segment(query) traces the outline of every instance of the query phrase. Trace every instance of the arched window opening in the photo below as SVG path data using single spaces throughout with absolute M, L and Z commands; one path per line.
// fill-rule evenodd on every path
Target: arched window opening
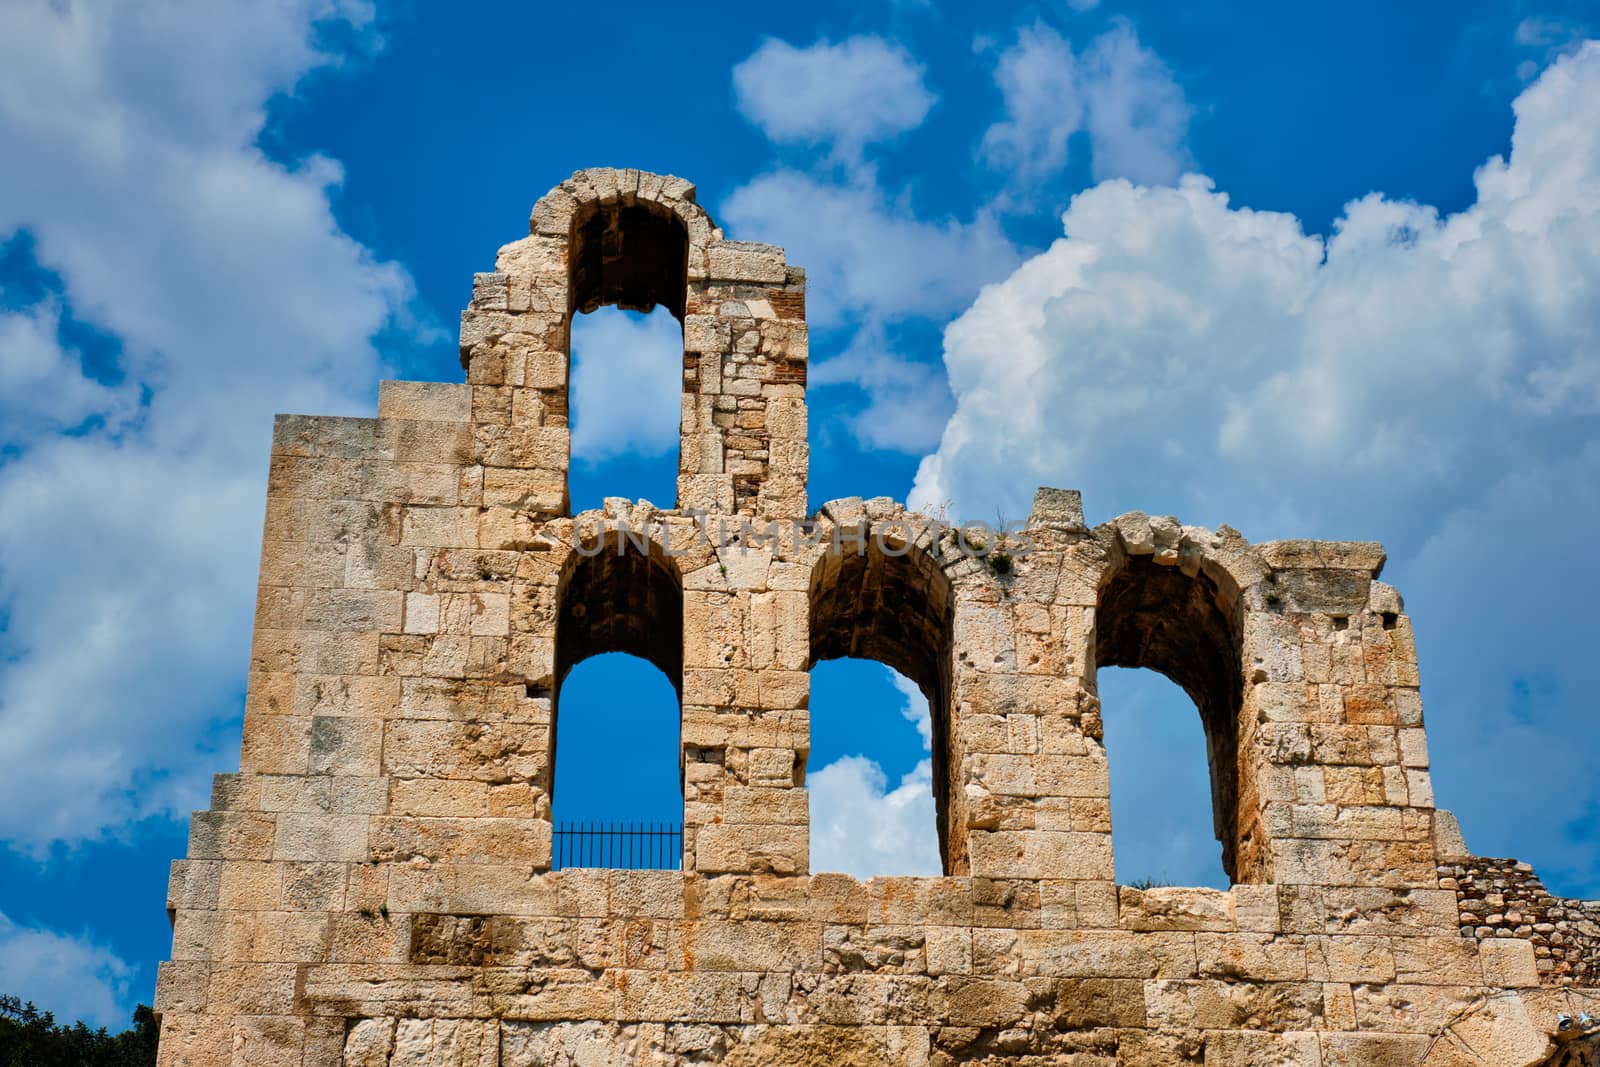
M 689 235 L 683 221 L 668 209 L 645 200 L 632 203 L 589 204 L 573 218 L 570 249 L 572 463 L 569 470 L 569 498 L 575 511 L 599 507 L 607 496 L 647 499 L 661 507 L 675 507 L 685 358 L 681 323 L 685 313 Z
M 860 879 L 889 875 L 939 875 L 942 871 L 932 779 L 932 723 L 928 699 L 914 683 L 882 664 L 860 659 L 842 658 L 816 664 L 811 671 L 810 704 L 811 742 L 806 783 L 809 789 L 811 861 L 814 870 L 851 874 Z
M 932 795 L 930 834 L 937 832 L 937 861 L 928 862 L 926 848 L 879 853 L 881 863 L 868 862 L 875 852 L 868 841 L 857 841 L 847 855 L 842 848 L 835 854 L 869 873 L 947 873 L 952 869 L 948 805 L 948 717 L 951 686 L 953 594 L 947 577 L 926 554 L 886 540 L 871 539 L 860 545 L 847 542 L 825 555 L 813 572 L 810 591 L 811 666 L 830 660 L 871 660 L 891 670 L 892 677 L 857 662 L 814 672 L 811 710 L 814 735 L 810 762 L 822 776 L 823 808 L 818 808 L 818 785 L 813 781 L 813 870 L 826 870 L 827 854 L 818 855 L 818 815 L 826 824 L 834 792 L 855 790 L 858 799 L 882 796 L 884 802 L 908 810 L 883 812 L 883 820 L 916 812 L 916 796 L 924 790 Z M 877 763 L 881 784 L 861 762 L 840 766 L 839 759 L 861 753 L 848 751 L 847 732 L 863 729 L 868 717 L 915 730 L 922 703 L 928 708 L 927 727 L 917 739 L 925 744 L 926 769 L 919 771 L 915 763 L 891 790 L 884 766 Z M 832 701 L 839 702 L 841 740 L 835 742 Z M 930 870 L 884 870 L 885 865 L 926 865 Z M 875 704 L 882 710 L 867 712 Z
M 683 340 L 681 327 L 664 307 L 645 313 L 608 305 L 588 314 L 574 314 L 571 331 L 572 459 L 568 490 L 574 512 L 602 507 L 604 498 L 619 496 L 634 500 L 647 499 L 661 507 L 671 507 L 676 502 L 679 434 L 682 408 Z
M 1222 610 L 1226 599 L 1208 574 L 1186 575 L 1178 568 L 1156 564 L 1150 556 L 1131 557 L 1103 590 L 1096 616 L 1095 653 L 1097 667 L 1149 668 L 1177 684 L 1198 710 L 1204 736 L 1211 787 L 1212 831 L 1221 845 L 1223 870 L 1230 881 L 1238 881 L 1240 869 L 1250 869 L 1251 831 L 1240 820 L 1239 716 L 1242 698 L 1239 627 L 1232 611 Z M 1107 745 L 1113 764 L 1113 789 L 1119 774 L 1115 764 L 1140 742 L 1116 743 L 1128 724 L 1109 725 L 1123 714 L 1116 701 L 1130 693 L 1117 681 L 1101 696 L 1102 716 L 1109 738 Z M 1126 836 L 1120 827 L 1141 809 L 1126 812 L 1113 801 L 1112 822 L 1117 841 Z M 1163 792 L 1159 799 L 1170 816 L 1182 800 L 1165 793 L 1166 783 L 1151 779 L 1148 787 Z M 1133 871 L 1118 852 L 1119 873 L 1129 877 L 1160 877 Z M 1149 699 L 1150 687 L 1132 689 L 1137 702 Z M 1131 718 L 1146 722 L 1151 717 L 1135 710 Z M 1126 834 L 1141 834 L 1135 825 Z
M 659 547 L 612 533 L 574 555 L 560 586 L 555 657 L 555 717 L 551 793 L 556 832 L 553 866 L 678 867 L 681 863 L 682 795 L 680 748 L 682 656 L 682 596 L 678 568 Z
M 1179 687 L 1153 670 L 1108 669 L 1099 672 L 1097 682 L 1102 703 L 1104 736 L 1110 772 L 1113 845 L 1118 882 L 1141 887 L 1161 885 L 1228 887 L 1231 883 L 1223 866 L 1210 815 L 1210 788 L 1204 731 L 1194 704 Z

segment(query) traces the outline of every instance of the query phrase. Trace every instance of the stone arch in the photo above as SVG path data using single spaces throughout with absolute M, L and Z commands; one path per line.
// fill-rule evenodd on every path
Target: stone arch
M 562 685 L 573 668 L 587 658 L 609 652 L 622 652 L 644 659 L 663 673 L 673 685 L 681 709 L 683 686 L 683 598 L 681 573 L 675 560 L 655 538 L 604 525 L 578 537 L 566 560 L 557 587 L 550 751 L 550 796 L 554 799 L 554 770 Z
M 1103 574 L 1096 607 L 1087 680 L 1091 688 L 1100 667 L 1150 668 L 1182 687 L 1199 710 L 1206 738 L 1212 793 L 1214 831 L 1222 847 L 1223 868 L 1233 882 L 1246 881 L 1256 866 L 1251 859 L 1261 846 L 1254 819 L 1241 816 L 1241 797 L 1253 794 L 1241 766 L 1244 691 L 1243 612 L 1240 588 L 1229 569 L 1205 553 L 1209 531 L 1179 533 L 1174 522 L 1172 545 L 1159 545 L 1157 537 L 1130 536 L 1119 528 L 1113 561 Z
M 473 422 L 478 423 L 485 470 L 485 497 L 550 518 L 568 513 L 570 334 L 572 316 L 609 305 L 644 311 L 665 306 L 683 326 L 683 389 L 677 505 L 684 508 L 796 517 L 804 513 L 806 472 L 804 386 L 809 343 L 804 320 L 804 277 L 775 246 L 725 241 L 685 180 L 641 171 L 593 168 L 577 172 L 541 198 L 530 214 L 530 236 L 500 248 L 495 272 L 476 275 L 471 305 L 462 317 L 461 358 L 473 390 Z
M 929 701 L 932 718 L 933 779 L 941 857 L 946 873 L 961 870 L 965 861 L 953 854 L 964 839 L 950 804 L 955 589 L 937 560 L 916 542 L 916 531 L 928 528 L 928 521 L 906 514 L 874 525 L 864 520 L 824 528 L 831 541 L 813 564 L 809 586 L 810 609 L 808 670 L 819 661 L 847 657 L 874 660 L 887 665 L 917 685 Z

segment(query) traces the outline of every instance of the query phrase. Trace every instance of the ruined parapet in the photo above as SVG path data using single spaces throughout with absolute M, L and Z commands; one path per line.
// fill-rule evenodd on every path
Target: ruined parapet
M 276 429 L 240 773 L 220 776 L 169 887 L 175 946 L 158 984 L 163 1064 L 636 1065 L 671 1063 L 1360 1065 L 1559 1064 L 1585 1052 L 1595 946 L 1576 925 L 1557 966 L 1536 922 L 1477 922 L 1475 887 L 1502 877 L 1553 915 L 1528 881 L 1469 854 L 1433 801 L 1411 624 L 1374 543 L 1266 541 L 1135 513 L 1089 528 L 1076 492 L 1042 489 L 1026 527 L 981 542 L 885 497 L 806 506 L 804 276 L 775 248 L 725 241 L 679 179 L 598 169 L 579 173 L 539 202 L 530 237 L 501 249 L 497 273 L 478 276 L 461 332 L 466 383 L 382 383 L 377 419 L 280 418 Z M 808 826 L 809 673 L 816 660 L 848 655 L 884 661 L 930 699 L 942 877 L 868 880 L 812 870 Z M 613 650 L 645 657 L 675 682 L 680 700 L 684 826 L 682 871 L 551 869 L 554 741 L 562 679 L 582 659 Z M 578 516 L 568 514 L 567 339 L 571 316 L 604 303 L 669 307 L 684 325 L 685 365 L 679 497 L 672 508 L 618 499 Z M 1181 684 L 1200 708 L 1211 766 L 1214 824 L 1232 886 L 1227 890 L 1117 886 L 1098 667 L 1151 667 Z M 1587 922 L 1594 905 L 1562 901 L 1566 920 Z
M 471 390 L 471 419 L 484 471 L 485 503 L 550 518 L 567 512 L 568 418 L 571 317 L 607 304 L 644 311 L 663 306 L 680 321 L 685 342 L 678 507 L 799 519 L 805 513 L 808 462 L 804 397 L 808 351 L 803 271 L 788 266 L 778 247 L 725 240 L 684 180 L 637 171 L 599 168 L 578 172 L 541 199 L 531 213 L 530 236 L 499 249 L 495 272 L 475 276 L 471 304 L 461 318 L 461 356 Z

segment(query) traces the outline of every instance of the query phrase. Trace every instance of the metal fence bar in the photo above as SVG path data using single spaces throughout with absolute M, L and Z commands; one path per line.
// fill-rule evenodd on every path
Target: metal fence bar
M 681 869 L 682 826 L 674 823 L 640 822 L 610 823 L 584 821 L 558 824 L 555 828 L 552 854 L 553 868 Z

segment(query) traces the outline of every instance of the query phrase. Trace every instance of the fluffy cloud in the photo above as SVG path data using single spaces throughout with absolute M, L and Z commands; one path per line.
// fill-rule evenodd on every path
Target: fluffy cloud
M 679 323 L 663 307 L 648 315 L 608 308 L 575 317 L 572 329 L 572 409 L 575 415 L 572 444 L 574 459 L 594 463 L 624 454 L 659 455 L 677 446 L 680 412 L 674 398 L 681 389 L 683 337 Z
M 38 433 L 75 429 L 92 417 L 114 427 L 135 412 L 138 398 L 127 388 L 110 388 L 84 375 L 79 355 L 63 349 L 59 342 L 60 310 L 48 301 L 12 312 L 0 312 L 0 445 L 22 443 Z
M 127 1026 L 131 1017 L 129 999 L 133 969 L 115 953 L 85 937 L 73 937 L 38 928 L 20 926 L 0 912 L 0 959 L 4 959 L 4 991 L 54 1013 L 59 1023 L 70 1024 L 79 1020 L 116 1031 Z
M 1141 45 L 1131 25 L 1120 20 L 1111 30 L 1095 38 L 1080 54 L 1054 29 L 1040 22 L 1020 28 L 1014 45 L 1000 53 L 994 77 L 1003 97 L 1005 118 L 985 131 L 981 156 L 992 167 L 1009 172 L 1021 187 L 1035 186 L 1059 173 L 1067 162 L 1070 140 L 1081 131 L 1087 134 L 1094 178 L 1122 177 L 1149 184 L 1173 183 L 1190 161 L 1185 142 L 1191 111 L 1169 68 L 1155 53 Z
M 92 836 L 129 819 L 191 807 L 205 794 L 198 786 L 228 749 L 246 657 L 261 520 L 264 457 L 274 411 L 368 412 L 379 363 L 371 339 L 409 298 L 407 277 L 341 232 L 329 205 L 338 165 L 316 156 L 284 167 L 257 148 L 267 103 L 311 70 L 341 59 L 323 47 L 322 26 L 343 23 L 342 38 L 364 47 L 374 40 L 366 6 L 316 0 L 269 5 L 199 2 L 153 5 L 40 2 L 0 8 L 0 157 L 28 164 L 0 168 L 0 237 L 29 233 L 40 265 L 58 280 L 64 310 L 120 344 L 119 388 L 101 386 L 80 372 L 55 339 L 54 307 L 12 309 L 5 323 L 4 378 L 21 381 L 52 367 L 67 391 L 29 388 L 6 399 L 10 453 L 0 470 L 0 615 L 7 619 L 0 688 L 0 838 L 25 846 Z M 81 422 L 81 433 L 46 432 Z
M 736 104 L 741 114 L 777 144 L 832 145 L 845 157 L 856 156 L 864 145 L 897 136 L 920 125 L 936 99 L 924 84 L 923 70 L 903 47 L 876 36 L 860 34 L 835 44 L 823 39 L 804 49 L 771 37 L 732 70 Z
M 1600 683 L 1591 658 L 1572 643 L 1583 627 L 1571 608 L 1599 594 L 1593 568 L 1549 548 L 1600 522 L 1593 485 L 1600 389 L 1600 44 L 1592 43 L 1551 67 L 1517 99 L 1512 151 L 1477 170 L 1477 202 L 1455 216 L 1374 194 L 1349 204 L 1330 239 L 1307 235 L 1293 216 L 1236 208 L 1200 176 L 1165 189 L 1108 181 L 1076 197 L 1063 219 L 1065 237 L 984 293 L 945 333 L 945 360 L 958 406 L 936 452 L 923 461 L 912 498 L 922 504 L 953 499 L 960 514 L 1022 513 L 1035 483 L 1077 485 L 1102 515 L 1134 507 L 1178 511 L 1188 521 L 1229 522 L 1260 538 L 1301 535 L 1383 537 L 1396 558 L 1389 574 L 1410 593 L 1422 640 L 1441 802 L 1458 805 L 1480 849 L 1530 848 L 1581 878 L 1600 879 L 1600 859 L 1591 845 L 1574 859 L 1563 853 L 1563 825 L 1600 799 L 1591 775 L 1579 773 L 1541 806 L 1505 807 L 1500 790 L 1451 789 L 1473 772 L 1502 779 L 1502 757 L 1470 749 L 1484 731 L 1497 739 L 1528 679 L 1549 675 L 1548 698 L 1524 709 L 1546 737 L 1567 737 L 1548 765 L 1592 764 L 1598 754 L 1581 697 Z M 1518 773 L 1548 783 L 1547 768 L 1530 754 Z M 1482 613 L 1489 606 L 1515 614 L 1498 626 Z
M 838 356 L 815 363 L 813 386 L 850 385 L 865 392 L 867 405 L 846 421 L 866 446 L 920 453 L 929 447 L 949 410 L 949 395 L 934 369 L 895 350 L 889 339 L 893 325 L 918 317 L 943 322 L 973 299 L 982 285 L 1005 276 L 1018 261 L 1018 253 L 989 211 L 980 212 L 972 221 L 921 219 L 906 196 L 892 198 L 870 175 L 841 181 L 783 168 L 755 178 L 729 195 L 718 214 L 732 232 L 745 239 L 782 241 L 790 260 L 808 271 L 808 316 L 815 330 L 838 330 L 847 337 Z M 808 218 L 809 226 L 795 230 L 793 219 Z
M 879 764 L 863 756 L 845 756 L 809 776 L 811 868 L 816 872 L 846 873 L 861 879 L 882 875 L 937 875 L 942 873 L 936 829 L 936 814 L 932 786 L 931 761 L 923 760 L 891 790 Z
M 991 126 L 984 135 L 981 152 L 990 166 L 1013 171 L 1023 179 L 1035 179 L 1058 171 L 1067 163 L 1069 139 L 1083 127 L 1084 109 L 1076 58 L 1071 44 L 1054 29 L 1040 22 L 1019 29 L 1016 43 L 999 55 L 994 76 L 1003 98 L 1006 119 Z
M 1005 276 L 1018 261 L 1016 251 L 992 216 L 982 213 L 970 223 L 952 219 L 930 221 L 919 217 L 907 197 L 892 198 L 874 183 L 839 183 L 795 170 L 781 169 L 761 175 L 735 190 L 722 205 L 719 217 L 739 237 L 754 240 L 783 238 L 789 260 L 807 268 L 810 318 L 814 326 L 828 327 L 869 317 L 890 323 L 913 316 L 945 317 L 965 306 L 986 282 Z M 807 225 L 796 230 L 792 221 L 806 218 Z
M 941 873 L 931 759 L 924 759 L 891 790 L 881 765 L 863 755 L 849 755 L 809 774 L 811 867 L 814 871 L 844 873 L 863 879 L 878 875 L 937 875 Z M 917 727 L 926 749 L 931 746 L 931 726 L 927 701 L 915 684 L 884 668 L 905 700 L 901 713 Z
M 1092 172 L 1097 181 L 1117 176 L 1144 183 L 1172 183 L 1190 162 L 1185 143 L 1191 110 L 1169 67 L 1152 51 L 1141 45 L 1131 26 L 1124 22 L 1094 40 L 1080 60 L 1092 156 Z
M 1539 58 L 1526 60 L 1518 65 L 1518 77 L 1525 82 L 1531 80 L 1545 64 L 1560 56 L 1570 54 L 1578 50 L 1590 32 L 1589 26 L 1581 22 L 1555 15 L 1534 15 L 1521 19 L 1513 34 L 1514 43 L 1521 48 L 1535 53 Z

